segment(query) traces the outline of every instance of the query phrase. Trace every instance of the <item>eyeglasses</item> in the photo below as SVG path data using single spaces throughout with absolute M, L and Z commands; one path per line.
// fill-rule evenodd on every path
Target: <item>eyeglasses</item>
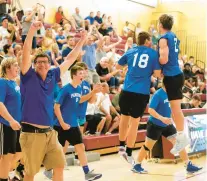
M 45 65 L 51 63 L 48 61 L 37 61 L 36 64 L 38 64 L 38 65 L 43 63 Z

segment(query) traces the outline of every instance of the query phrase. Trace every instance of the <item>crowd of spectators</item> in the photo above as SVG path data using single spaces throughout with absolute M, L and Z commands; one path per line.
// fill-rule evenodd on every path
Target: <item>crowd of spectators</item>
M 62 7 L 58 7 L 55 17 L 55 24 L 49 24 L 44 21 L 44 17 L 37 4 L 31 9 L 24 9 L 24 15 L 20 20 L 19 17 L 13 17 L 13 23 L 10 23 L 7 16 L 1 16 L 0 37 L 0 60 L 4 57 L 13 57 L 17 58 L 19 64 L 21 65 L 22 47 L 32 22 L 38 20 L 43 22 L 44 26 L 36 35 L 33 39 L 31 57 L 38 53 L 43 52 L 49 55 L 52 67 L 55 67 L 62 63 L 67 55 L 72 51 L 80 37 L 80 31 L 84 29 L 88 30 L 88 38 L 83 47 L 76 62 L 82 61 L 86 63 L 88 68 L 88 75 L 87 80 L 92 86 L 98 83 L 102 83 L 103 88 L 102 92 L 92 97 L 89 101 L 86 118 L 87 122 L 86 133 L 100 135 L 101 133 L 110 134 L 118 129 L 120 114 L 120 110 L 118 102 L 120 91 L 127 71 L 127 67 L 122 70 L 116 70 L 116 64 L 122 54 L 132 48 L 137 47 L 136 42 L 133 37 L 138 35 L 142 31 L 141 24 L 138 22 L 133 33 L 128 27 L 130 22 L 127 22 L 123 29 L 123 36 L 118 36 L 117 29 L 114 25 L 112 17 L 97 11 L 96 16 L 94 12 L 90 12 L 88 16 L 84 18 L 81 14 L 80 8 L 76 7 L 71 17 L 66 17 Z M 183 99 L 182 108 L 197 108 L 206 103 L 201 100 L 200 94 L 206 94 L 206 81 L 204 77 L 204 71 L 195 64 L 195 60 L 193 56 L 185 59 L 181 56 L 179 61 L 185 76 L 185 85 L 183 89 Z M 159 35 L 154 25 L 150 25 L 148 32 L 152 35 L 152 48 L 156 49 L 159 37 Z M 152 94 L 161 87 L 162 81 L 152 77 L 151 90 Z M 62 77 L 62 81 L 58 84 L 60 88 L 70 81 L 69 71 Z

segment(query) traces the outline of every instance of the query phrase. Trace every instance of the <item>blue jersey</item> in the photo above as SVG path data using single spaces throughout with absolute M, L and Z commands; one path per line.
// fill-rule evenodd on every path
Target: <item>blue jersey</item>
M 170 105 L 168 99 L 167 94 L 162 88 L 155 92 L 155 93 L 152 97 L 151 101 L 150 102 L 149 108 L 150 108 L 154 109 L 157 113 L 164 117 L 172 118 L 171 117 L 171 112 Z M 152 123 L 157 125 L 160 126 L 164 127 L 168 126 L 168 125 L 164 123 L 160 120 L 157 119 L 151 116 L 150 115 L 149 121 L 153 122 Z
M 128 70 L 124 83 L 123 90 L 125 91 L 149 95 L 150 93 L 151 75 L 153 74 L 154 70 L 160 70 L 160 66 L 158 57 L 158 53 L 154 50 L 145 46 L 137 46 L 127 51 L 120 59 L 118 63 L 120 65 L 125 66 L 123 65 L 128 65 Z
M 78 118 L 80 119 L 84 119 L 86 115 L 86 111 L 88 103 L 88 101 L 86 101 L 84 102 L 80 104 L 79 103 L 78 114 Z M 90 85 L 87 81 L 83 80 L 85 81 L 82 81 L 81 85 L 82 91 L 82 96 L 84 95 L 88 95 L 86 94 L 90 93 Z
M 169 50 L 168 61 L 167 63 L 163 65 L 163 74 L 166 76 L 174 76 L 182 73 L 181 69 L 180 69 L 178 61 L 179 47 L 180 42 L 174 33 L 170 31 L 165 34 L 161 36 L 159 40 L 163 38 L 167 40 L 167 42 Z
M 72 127 L 78 127 L 79 125 L 77 119 L 77 115 L 79 104 L 80 99 L 81 95 L 81 87 L 79 86 L 75 88 L 69 83 L 70 84 L 65 85 L 60 91 L 56 100 L 54 101 L 58 104 L 60 104 L 60 108 L 64 122 L 68 124 Z M 59 126 L 60 126 L 59 122 L 60 121 L 56 120 L 56 125 Z
M 15 81 L 9 80 L 4 79 L 0 78 L 0 102 L 2 102 L 5 106 L 7 109 L 9 113 L 16 121 L 20 122 L 21 118 L 21 101 L 20 88 Z M 8 126 L 10 126 L 9 122 L 5 120 L 1 115 L 0 117 L 0 123 L 2 123 Z

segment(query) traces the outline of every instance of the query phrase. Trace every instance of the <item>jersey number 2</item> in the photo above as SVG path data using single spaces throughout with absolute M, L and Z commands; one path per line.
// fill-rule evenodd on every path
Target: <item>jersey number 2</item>
M 178 42 L 177 38 L 174 38 L 175 46 L 175 52 L 178 52 L 177 45 L 177 40 Z
M 140 68 L 146 68 L 148 63 L 149 57 L 149 55 L 147 54 L 142 54 L 139 59 L 138 66 Z M 137 57 L 138 57 L 138 53 L 137 52 L 134 56 L 133 67 L 136 65 Z

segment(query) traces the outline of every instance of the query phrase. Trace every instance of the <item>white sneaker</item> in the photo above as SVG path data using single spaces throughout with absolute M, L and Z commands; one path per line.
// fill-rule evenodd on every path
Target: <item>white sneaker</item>
M 123 160 L 125 160 L 130 164 L 133 166 L 134 164 L 135 166 L 135 161 L 133 157 L 134 156 L 128 156 L 126 152 L 125 153 L 125 148 L 123 147 L 124 148 L 120 147 L 118 154 L 122 157 L 125 159 Z
M 15 176 L 15 171 L 11 171 L 10 173 L 9 171 L 9 179 L 13 179 Z
M 174 146 L 173 147 L 170 152 L 175 155 L 176 154 L 177 154 L 181 151 L 189 144 L 189 140 L 185 134 L 183 132 L 182 134 L 178 134 L 176 138 L 176 142 Z

